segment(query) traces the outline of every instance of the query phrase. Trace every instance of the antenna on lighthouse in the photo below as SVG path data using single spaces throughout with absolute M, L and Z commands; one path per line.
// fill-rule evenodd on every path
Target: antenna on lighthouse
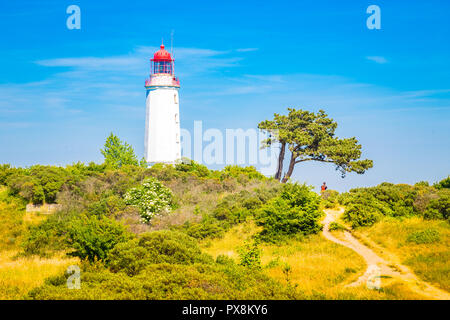
M 173 50 L 173 43 L 174 31 L 172 28 L 171 33 L 171 51 L 172 61 L 172 65 L 173 75 L 175 75 L 174 59 Z
M 171 30 L 171 54 L 173 58 L 173 42 L 174 30 Z

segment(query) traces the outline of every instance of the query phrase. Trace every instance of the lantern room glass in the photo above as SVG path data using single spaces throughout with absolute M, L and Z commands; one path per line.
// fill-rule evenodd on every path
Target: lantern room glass
M 173 73 L 172 66 L 172 62 L 170 61 L 154 61 L 153 64 L 153 73 L 155 74 L 159 74 L 163 73 L 167 74 L 171 74 Z

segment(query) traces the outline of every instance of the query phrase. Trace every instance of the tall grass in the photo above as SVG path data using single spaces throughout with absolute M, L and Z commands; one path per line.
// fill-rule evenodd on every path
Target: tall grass
M 290 240 L 287 244 L 275 245 L 261 245 L 262 252 L 261 257 L 264 272 L 282 283 L 294 285 L 312 299 L 422 299 L 423 297 L 413 293 L 407 286 L 399 283 L 392 283 L 380 290 L 371 290 L 363 286 L 355 288 L 345 286 L 360 276 L 366 270 L 366 265 L 363 259 L 352 250 L 328 241 L 319 234 L 306 237 L 299 240 Z M 253 223 L 245 223 L 237 226 L 228 231 L 223 238 L 211 241 L 207 240 L 202 242 L 203 250 L 214 257 L 221 255 L 226 255 L 239 262 L 238 248 L 259 230 Z M 290 272 L 285 271 L 288 265 Z
M 61 257 L 57 257 L 49 259 L 35 258 L 15 258 L 17 251 L 0 251 L 0 300 L 22 299 L 27 292 L 33 288 L 42 285 L 44 281 L 47 277 L 59 274 L 65 270 L 69 265 L 78 264 L 78 259 L 73 258 L 69 259 Z
M 421 279 L 434 284 L 450 292 L 450 226 L 449 222 L 440 220 L 431 221 L 416 217 L 402 219 L 394 218 L 387 218 L 370 227 L 361 228 L 356 232 L 361 236 L 366 237 L 374 241 L 378 245 L 390 252 L 392 252 L 400 258 L 400 262 L 410 267 Z

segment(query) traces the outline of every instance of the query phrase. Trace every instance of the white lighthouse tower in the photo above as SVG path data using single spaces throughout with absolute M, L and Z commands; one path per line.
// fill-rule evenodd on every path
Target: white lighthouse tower
M 179 81 L 174 74 L 174 60 L 169 52 L 164 49 L 164 44 L 161 44 L 160 50 L 156 52 L 151 60 L 151 71 L 150 78 L 145 82 L 146 94 L 146 120 L 145 143 L 145 158 L 148 163 L 161 163 L 174 164 L 177 160 L 181 158 L 180 132 L 179 115 L 179 98 L 178 91 L 180 86 Z

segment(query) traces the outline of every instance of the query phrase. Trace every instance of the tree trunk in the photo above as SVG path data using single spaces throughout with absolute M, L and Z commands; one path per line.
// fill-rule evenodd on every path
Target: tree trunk
M 286 142 L 282 142 L 281 145 L 280 154 L 279 152 L 278 162 L 277 171 L 275 175 L 275 180 L 276 178 L 279 182 L 280 181 L 282 173 L 284 157 L 285 157 L 285 152 Z
M 296 158 L 293 152 L 291 155 L 291 157 L 288 170 L 284 177 L 283 178 L 282 183 L 286 183 L 292 175 L 295 165 Z

